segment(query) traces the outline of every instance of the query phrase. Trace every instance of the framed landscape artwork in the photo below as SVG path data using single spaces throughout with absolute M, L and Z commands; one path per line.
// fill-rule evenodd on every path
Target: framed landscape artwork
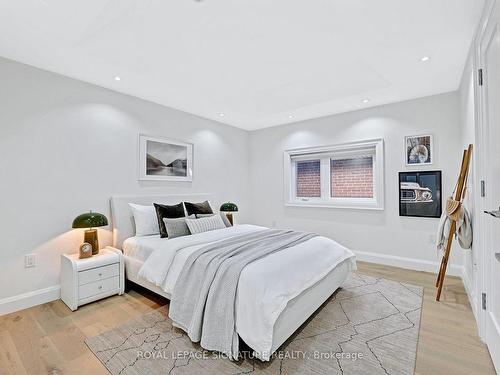
M 139 180 L 146 180 L 181 181 L 192 181 L 193 149 L 192 144 L 171 139 L 148 136 L 139 134 Z
M 441 176 L 441 171 L 421 171 L 417 172 L 399 172 L 399 212 L 400 216 L 424 217 L 437 218 L 441 217 L 442 211 Z
M 428 165 L 432 164 L 434 160 L 433 149 L 433 139 L 432 135 L 421 135 L 417 136 L 405 136 L 405 159 L 406 166 L 411 166 Z

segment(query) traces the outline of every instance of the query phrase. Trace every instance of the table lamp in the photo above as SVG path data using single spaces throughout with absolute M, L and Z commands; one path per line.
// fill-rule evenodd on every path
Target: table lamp
M 78 216 L 73 220 L 72 228 L 88 228 L 84 234 L 84 242 L 89 243 L 92 247 L 92 254 L 95 255 L 99 253 L 98 233 L 96 228 L 108 225 L 108 221 L 105 215 L 98 213 L 90 211 L 89 213 L 85 213 Z
M 232 226 L 233 224 L 233 216 L 232 212 L 237 212 L 238 210 L 238 208 L 236 204 L 234 203 L 228 202 L 221 204 L 220 210 L 221 212 L 225 212 L 226 214 L 226 216 L 231 224 Z

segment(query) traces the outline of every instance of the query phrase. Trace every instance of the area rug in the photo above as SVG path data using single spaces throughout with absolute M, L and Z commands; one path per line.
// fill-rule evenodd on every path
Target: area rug
M 283 375 L 287 374 L 392 375 L 414 374 L 423 291 L 421 287 L 353 273 L 339 290 L 276 352 L 271 361 L 263 362 L 253 356 L 251 351 L 243 351 L 241 360 L 233 362 L 213 352 L 207 351 L 192 343 L 182 331 L 172 326 L 166 306 L 137 318 L 109 331 L 86 340 L 86 344 L 112 374 L 193 374 L 216 375 L 256 374 Z

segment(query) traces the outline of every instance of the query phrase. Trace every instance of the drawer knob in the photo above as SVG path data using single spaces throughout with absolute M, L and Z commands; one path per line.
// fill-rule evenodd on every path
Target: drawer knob
M 98 287 L 98 289 L 102 289 L 102 285 Z
M 102 273 L 100 273 L 97 275 L 101 277 L 102 275 Z

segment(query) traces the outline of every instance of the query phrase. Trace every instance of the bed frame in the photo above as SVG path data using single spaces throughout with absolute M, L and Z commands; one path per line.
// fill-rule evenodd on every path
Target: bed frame
M 111 217 L 113 232 L 113 247 L 122 251 L 122 247 L 123 243 L 126 239 L 135 235 L 135 225 L 131 209 L 130 210 L 129 203 L 144 205 L 149 205 L 156 203 L 170 205 L 174 205 L 184 201 L 200 202 L 207 200 L 212 201 L 212 195 L 204 193 L 196 193 L 192 194 L 152 195 L 133 195 L 113 196 L 110 201 L 111 205 Z M 171 295 L 165 292 L 160 288 L 153 284 L 145 280 L 136 277 L 137 272 L 130 272 L 134 267 L 134 259 L 130 258 L 125 255 L 125 275 L 126 279 L 168 299 L 171 299 Z
M 276 351 L 340 286 L 345 280 L 350 271 L 347 263 L 343 262 L 332 271 L 323 279 L 290 301 L 276 322 L 274 329 L 273 338 L 272 352 Z M 111 198 L 111 215 L 113 231 L 113 247 L 122 250 L 122 244 L 126 239 L 135 235 L 133 216 L 128 203 L 147 205 L 154 203 L 177 204 L 182 201 L 203 201 L 212 199 L 211 194 L 191 194 L 187 195 L 165 195 L 115 196 Z M 125 255 L 125 273 L 126 279 L 170 300 L 170 295 L 155 285 L 136 277 L 137 271 L 134 266 L 135 260 Z

